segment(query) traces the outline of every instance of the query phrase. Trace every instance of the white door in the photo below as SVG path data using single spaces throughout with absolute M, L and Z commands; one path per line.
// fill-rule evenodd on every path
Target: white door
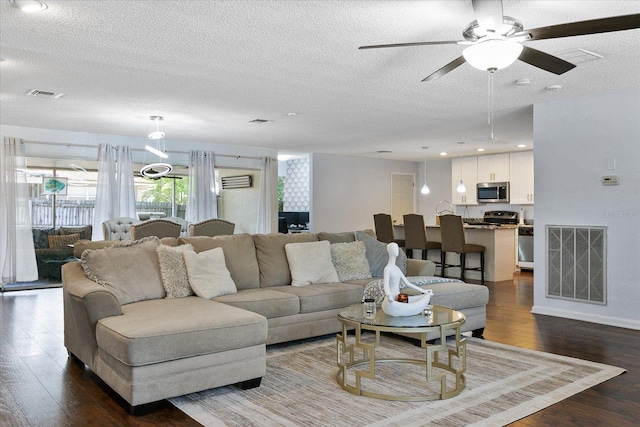
M 415 176 L 412 174 L 398 174 L 392 173 L 392 206 L 391 213 L 393 224 L 403 224 L 403 215 L 406 214 L 414 213 L 414 190 L 415 186 L 414 182 Z

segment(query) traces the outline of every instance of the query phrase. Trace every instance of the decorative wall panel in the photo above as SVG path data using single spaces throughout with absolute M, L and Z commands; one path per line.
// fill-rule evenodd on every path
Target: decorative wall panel
M 309 211 L 309 202 L 310 198 L 309 189 L 310 188 L 309 181 L 310 176 L 309 171 L 309 160 L 307 156 L 304 158 L 287 160 L 287 173 L 284 181 L 283 208 L 284 211 L 303 212 Z

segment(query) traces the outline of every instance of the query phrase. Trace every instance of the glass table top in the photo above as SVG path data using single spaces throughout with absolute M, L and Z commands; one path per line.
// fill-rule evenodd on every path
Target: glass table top
M 338 313 L 338 317 L 343 319 L 368 325 L 387 327 L 408 328 L 416 328 L 433 327 L 463 321 L 465 318 L 464 314 L 446 307 L 434 305 L 429 314 L 419 314 L 411 316 L 390 316 L 385 313 L 380 306 L 377 307 L 376 316 L 370 319 L 364 317 L 364 309 L 363 304 L 356 304 L 342 310 Z

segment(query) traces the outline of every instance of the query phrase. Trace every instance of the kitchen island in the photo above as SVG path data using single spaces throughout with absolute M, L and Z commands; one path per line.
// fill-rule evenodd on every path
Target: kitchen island
M 483 245 L 485 249 L 485 280 L 494 282 L 514 279 L 513 275 L 517 270 L 517 225 L 464 225 L 466 243 Z M 441 236 L 440 227 L 436 225 L 428 225 L 426 228 L 428 241 L 441 242 Z M 472 268 L 480 265 L 480 255 L 476 253 L 467 254 L 466 265 Z M 445 270 L 446 277 L 460 278 L 460 267 L 450 267 Z M 396 238 L 403 239 L 405 235 L 403 225 L 395 225 L 394 230 Z M 459 255 L 452 253 L 448 253 L 446 263 L 451 264 L 459 264 Z M 465 278 L 480 280 L 481 276 L 480 271 L 468 271 L 465 272 Z M 439 263 L 440 259 L 435 259 L 435 251 L 431 251 L 430 259 Z M 414 251 L 418 257 L 418 251 Z M 436 272 L 440 273 L 439 267 Z

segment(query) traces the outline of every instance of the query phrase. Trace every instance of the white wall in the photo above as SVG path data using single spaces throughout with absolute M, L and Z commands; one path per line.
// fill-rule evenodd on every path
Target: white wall
M 429 195 L 422 195 L 419 191 L 424 183 L 424 161 L 419 164 L 419 176 L 417 181 L 419 214 L 424 215 L 425 225 L 435 225 L 436 207 L 441 200 L 451 201 L 451 159 L 440 159 L 436 160 L 427 160 L 427 184 L 430 190 Z M 447 209 L 449 205 L 445 203 L 440 205 L 438 210 Z
M 311 159 L 311 217 L 312 231 L 317 232 L 323 231 L 332 232 L 350 231 L 368 228 L 374 229 L 373 215 L 377 213 L 391 213 L 391 173 L 409 173 L 416 174 L 416 185 L 423 185 L 417 178 L 418 163 L 413 162 L 324 154 L 312 154 Z
M 546 314 L 636 329 L 640 329 L 640 88 L 625 91 L 534 105 L 535 179 L 536 198 L 535 245 L 534 313 Z M 609 303 L 605 306 L 546 298 L 546 225 L 582 225 L 607 227 L 607 297 Z M 601 178 L 606 175 L 619 175 L 620 185 L 607 187 L 601 185 Z

